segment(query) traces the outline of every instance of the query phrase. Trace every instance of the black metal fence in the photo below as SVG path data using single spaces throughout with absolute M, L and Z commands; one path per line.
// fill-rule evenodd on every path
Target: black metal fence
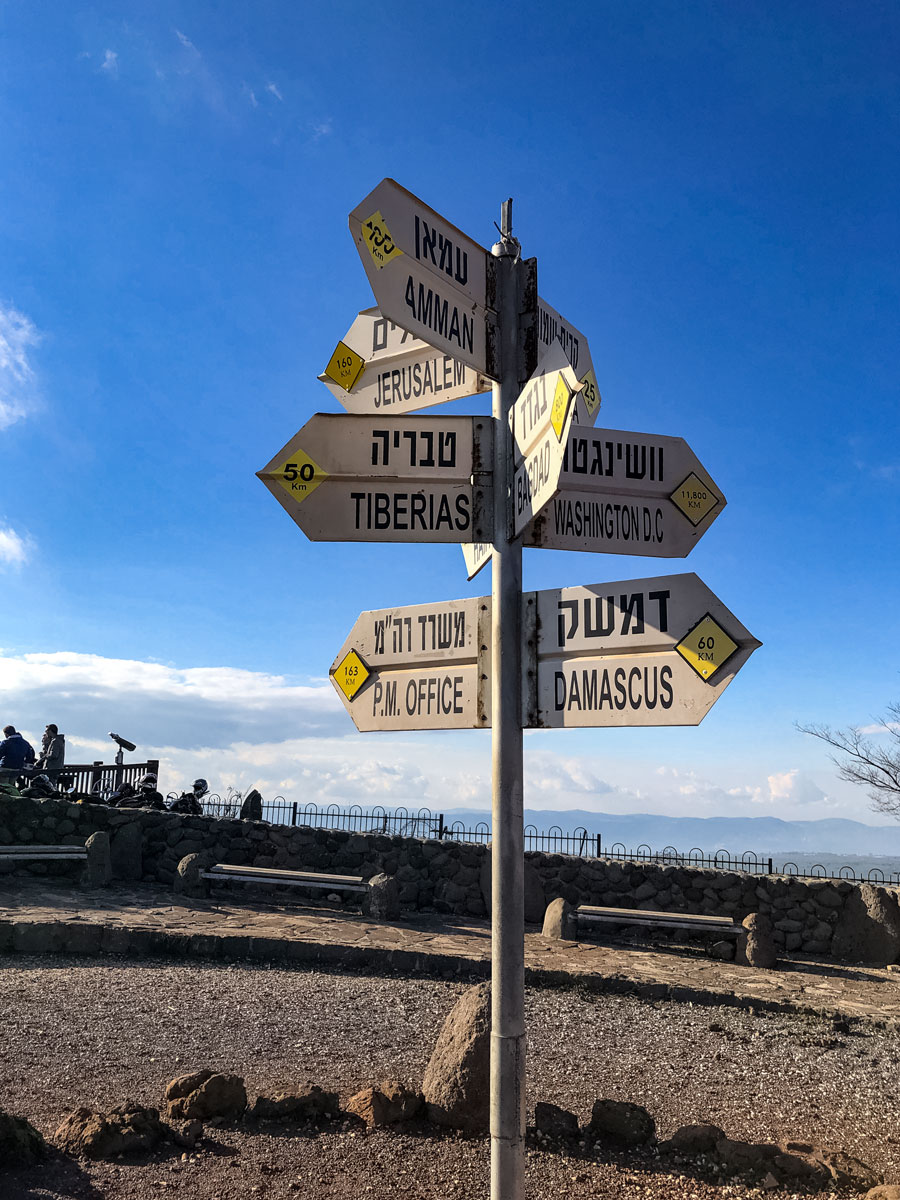
M 525 850 L 609 859 L 640 865 L 670 865 L 767 875 L 777 874 L 808 878 L 836 879 L 900 886 L 900 871 L 888 874 L 876 866 L 859 875 L 849 864 L 831 869 L 818 862 L 803 870 L 792 860 L 776 866 L 771 856 L 751 851 L 735 854 L 723 848 L 710 852 L 696 847 L 684 852 L 670 846 L 655 851 L 646 843 L 630 849 L 621 842 L 605 843 L 600 834 L 591 834 L 584 826 L 568 832 L 555 825 L 544 831 L 529 823 L 524 830 Z M 447 824 L 443 814 L 435 814 L 425 807 L 413 811 L 404 807 L 389 810 L 379 806 L 364 810 L 358 805 L 343 809 L 336 805 L 297 804 L 279 796 L 262 804 L 263 819 L 274 824 L 446 840 L 487 845 L 492 838 L 489 822 L 481 821 L 468 825 L 458 820 Z M 233 818 L 240 816 L 242 793 L 229 791 L 225 798 L 213 794 L 203 800 L 204 813 L 212 817 Z

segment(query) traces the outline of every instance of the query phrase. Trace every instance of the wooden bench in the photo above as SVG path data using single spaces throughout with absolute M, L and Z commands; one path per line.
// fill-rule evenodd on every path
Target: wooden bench
M 41 860 L 45 861 L 76 860 L 86 861 L 88 854 L 86 846 L 67 846 L 35 844 L 31 846 L 25 845 L 8 845 L 0 846 L 0 862 L 12 860 Z
M 334 892 L 367 893 L 369 884 L 360 876 L 336 875 L 286 869 L 239 866 L 230 864 L 215 864 L 208 870 L 200 871 L 200 877 L 211 882 L 241 882 L 275 884 L 323 889 Z
M 62 861 L 77 861 L 85 864 L 82 882 L 89 886 L 107 886 L 112 877 L 109 836 L 104 832 L 94 832 L 83 845 L 47 845 L 43 844 L 21 845 L 0 845 L 0 864 L 11 861 L 57 862 Z
M 625 926 L 646 926 L 669 929 L 686 929 L 698 933 L 712 933 L 722 937 L 737 937 L 742 931 L 743 926 L 730 918 L 697 914 L 663 912 L 647 910 L 582 905 L 575 910 L 577 920 L 592 923 Z

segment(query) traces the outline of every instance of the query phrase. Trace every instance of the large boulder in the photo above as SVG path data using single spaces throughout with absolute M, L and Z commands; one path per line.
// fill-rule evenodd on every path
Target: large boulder
M 413 1091 L 396 1081 L 386 1081 L 375 1087 L 366 1087 L 348 1100 L 346 1110 L 363 1120 L 371 1128 L 410 1120 L 418 1115 L 423 1105 L 422 1095 Z
M 528 924 L 539 924 L 543 921 L 546 903 L 543 881 L 538 871 L 529 860 L 525 858 L 524 865 L 524 921 Z M 492 906 L 492 857 L 490 851 L 483 857 L 479 879 L 480 889 L 486 912 L 490 915 Z
M 766 969 L 774 969 L 777 965 L 777 954 L 770 919 L 764 914 L 754 913 L 747 916 L 742 922 L 743 931 L 738 936 L 735 952 L 735 963 Z
M 552 900 L 547 907 L 543 920 L 542 936 L 562 940 L 575 940 L 577 936 L 577 924 L 575 911 L 570 903 L 562 897 Z
M 670 1138 L 659 1143 L 658 1147 L 660 1154 L 673 1153 L 688 1155 L 705 1155 L 714 1151 L 719 1141 L 726 1138 L 724 1131 L 717 1126 L 706 1124 L 694 1124 L 679 1127 Z
M 338 1095 L 332 1092 L 327 1092 L 316 1085 L 300 1093 L 277 1091 L 270 1097 L 259 1095 L 248 1111 L 248 1116 L 254 1119 L 277 1120 L 291 1120 L 301 1122 L 319 1122 L 328 1120 L 336 1116 L 340 1110 L 340 1103 Z
M 145 1153 L 153 1149 L 162 1141 L 171 1137 L 172 1131 L 160 1118 L 157 1109 L 146 1108 L 131 1101 L 127 1101 L 105 1113 L 84 1106 L 69 1114 L 55 1131 L 54 1140 L 60 1148 L 72 1154 L 82 1155 L 94 1159 L 108 1159 L 124 1153 Z
M 395 878 L 384 873 L 379 873 L 369 879 L 366 891 L 363 898 L 362 911 L 370 919 L 382 921 L 396 920 L 400 915 L 399 887 Z
M 486 1132 L 489 1124 L 489 1077 L 491 1016 L 490 1011 L 490 985 L 480 984 L 465 991 L 445 1020 L 424 1076 L 423 1091 L 429 1119 L 437 1124 L 477 1133 Z
M 596 1138 L 600 1138 L 630 1147 L 645 1144 L 653 1141 L 655 1137 L 655 1121 L 646 1109 L 639 1105 L 628 1102 L 600 1099 L 594 1104 L 588 1130 Z
M 832 955 L 840 961 L 883 966 L 895 962 L 900 954 L 900 910 L 895 892 L 869 884 L 862 884 L 848 895 L 834 930 L 831 948 Z
M 47 1148 L 43 1136 L 26 1119 L 12 1115 L 0 1110 L 0 1168 L 9 1168 L 26 1167 L 32 1165 L 46 1154 Z
M 96 831 L 86 839 L 85 846 L 87 857 L 83 881 L 87 887 L 103 887 L 108 885 L 112 878 L 112 869 L 110 843 L 108 833 L 101 831 Z
M 173 887 L 175 894 L 190 898 L 205 898 L 209 896 L 209 880 L 203 877 L 203 873 L 208 871 L 215 861 L 213 855 L 198 852 L 186 855 L 180 860 L 176 869 Z
M 114 879 L 132 882 L 137 882 L 141 880 L 143 872 L 142 830 L 139 821 L 127 821 L 112 836 L 110 846 L 112 873 Z
M 238 1076 L 205 1070 L 173 1079 L 166 1087 L 167 1114 L 170 1119 L 186 1120 L 197 1119 L 201 1121 L 216 1117 L 233 1118 L 241 1115 L 246 1107 L 247 1097 L 243 1079 Z

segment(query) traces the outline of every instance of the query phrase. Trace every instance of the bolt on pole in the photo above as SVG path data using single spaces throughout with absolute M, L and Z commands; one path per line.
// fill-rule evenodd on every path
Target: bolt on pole
M 496 270 L 500 381 L 492 386 L 492 413 L 494 420 L 494 517 L 492 574 L 492 914 L 492 974 L 490 1082 L 491 1200 L 523 1200 L 524 1184 L 525 1077 L 523 755 L 521 696 L 521 617 L 522 549 L 520 539 L 511 539 L 509 493 L 513 458 L 509 414 L 520 392 L 524 364 L 518 325 L 524 273 L 517 242 L 511 237 L 511 199 L 502 205 L 501 240 L 492 247 Z

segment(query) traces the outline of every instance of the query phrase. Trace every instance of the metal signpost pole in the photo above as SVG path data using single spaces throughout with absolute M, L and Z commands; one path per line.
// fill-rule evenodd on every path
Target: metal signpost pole
M 523 746 L 521 710 L 521 617 L 522 549 L 520 539 L 511 540 L 511 512 L 507 494 L 513 467 L 513 449 L 508 417 L 520 391 L 522 356 L 519 334 L 519 296 L 522 271 L 518 245 L 511 237 L 511 199 L 503 205 L 501 240 L 491 248 L 496 260 L 498 331 L 501 379 L 492 389 L 494 428 L 494 522 L 492 576 L 492 965 L 490 1095 L 491 1167 L 491 1200 L 521 1200 L 524 1195 L 524 1130 L 525 1126 L 524 925 Z

